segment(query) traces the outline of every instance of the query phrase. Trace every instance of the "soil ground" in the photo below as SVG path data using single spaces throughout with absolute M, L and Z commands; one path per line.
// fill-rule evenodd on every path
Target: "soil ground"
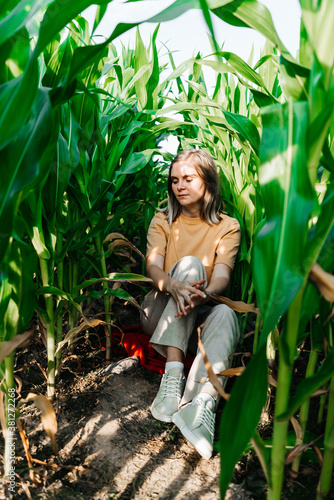
M 7 499 L 26 498 L 49 500 L 54 499 L 65 500 L 112 499 L 211 500 L 220 498 L 219 487 L 220 457 L 217 451 L 209 461 L 202 459 L 175 426 L 154 420 L 150 413 L 150 405 L 160 384 L 160 375 L 141 368 L 135 358 L 127 358 L 124 350 L 113 355 L 112 365 L 105 363 L 105 350 L 101 348 L 104 332 L 98 330 L 83 337 L 75 346 L 73 352 L 65 353 L 61 376 L 58 382 L 54 404 L 58 423 L 57 441 L 60 452 L 55 456 L 50 440 L 44 432 L 40 419 L 40 411 L 30 404 L 24 404 L 21 408 L 21 419 L 28 438 L 32 457 L 44 463 L 35 462 L 35 475 L 41 484 L 35 484 L 30 476 L 23 447 L 17 432 L 16 463 L 17 480 L 15 495 L 8 492 Z M 253 453 L 247 452 L 238 463 L 226 499 L 244 500 L 265 498 L 265 479 L 260 466 Z M 23 397 L 29 392 L 45 394 L 46 384 L 41 369 L 46 366 L 45 351 L 41 338 L 37 338 L 29 347 L 18 352 L 16 358 L 16 372 L 23 384 L 21 391 Z M 316 463 L 304 468 L 307 473 L 296 481 L 288 480 L 282 498 L 315 498 L 315 491 L 319 468 Z M 270 410 L 268 421 L 262 423 L 261 433 L 264 437 L 270 433 Z M 218 431 L 223 402 L 218 410 L 215 441 L 218 441 Z M 4 455 L 2 440 L 0 454 Z

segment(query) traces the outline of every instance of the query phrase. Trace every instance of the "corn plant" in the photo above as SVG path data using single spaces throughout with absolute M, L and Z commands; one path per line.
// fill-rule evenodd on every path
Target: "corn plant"
M 220 440 L 222 466 L 221 483 L 223 496 L 235 463 L 246 444 L 254 433 L 267 394 L 267 382 L 266 339 L 282 317 L 283 327 L 279 343 L 279 365 L 272 450 L 270 463 L 264 452 L 264 444 L 256 438 L 258 451 L 264 464 L 268 482 L 268 498 L 275 499 L 281 498 L 289 417 L 298 409 L 298 404 L 308 399 L 314 389 L 329 380 L 333 373 L 332 363 L 333 349 L 329 350 L 320 370 L 300 384 L 298 403 L 291 409 L 289 397 L 293 365 L 298 341 L 299 323 L 308 276 L 326 241 L 333 223 L 333 210 L 327 210 L 332 203 L 332 189 L 331 176 L 333 160 L 331 148 L 331 127 L 333 104 L 332 76 L 333 68 L 332 44 L 326 34 L 333 21 L 333 7 L 330 2 L 324 1 L 315 6 L 312 2 L 302 1 L 303 23 L 301 33 L 301 53 L 299 61 L 294 60 L 283 45 L 274 29 L 269 12 L 264 6 L 254 1 L 243 1 L 213 8 L 213 12 L 223 19 L 233 24 L 250 26 L 261 32 L 274 44 L 281 54 L 281 76 L 280 83 L 287 102 L 264 107 L 261 114 L 263 127 L 260 150 L 259 180 L 266 218 L 255 239 L 252 260 L 254 285 L 263 317 L 263 326 L 256 355 L 235 385 L 222 419 Z M 325 175 L 327 182 L 323 184 L 327 203 L 316 192 L 319 163 L 329 172 Z M 328 494 L 328 478 L 330 466 L 326 465 L 324 474 L 327 478 L 319 488 L 319 499 Z M 326 433 L 330 435 L 333 423 L 331 409 L 327 416 Z M 326 455 L 332 457 L 331 440 L 329 436 Z M 328 270 L 334 269 L 331 261 Z
M 54 395 L 55 356 L 55 321 L 62 316 L 62 304 L 58 299 L 63 299 L 76 307 L 72 297 L 77 291 L 74 269 L 70 281 L 72 295 L 61 290 L 64 286 L 63 263 L 65 253 L 62 248 L 64 229 L 60 221 L 59 212 L 62 206 L 68 199 L 64 194 L 69 184 L 71 169 L 77 168 L 76 147 L 72 132 L 76 129 L 65 121 L 69 116 L 64 109 L 75 93 L 77 84 L 80 92 L 96 103 L 94 92 L 89 92 L 79 74 L 95 60 L 104 56 L 108 44 L 132 25 L 119 25 L 109 39 L 98 45 L 85 44 L 87 37 L 76 44 L 81 34 L 77 24 L 70 24 L 69 28 L 75 35 L 61 44 L 61 30 L 93 2 L 86 0 L 70 2 L 65 9 L 61 0 L 44 0 L 40 2 L 32 0 L 15 1 L 2 3 L 0 10 L 0 50 L 1 56 L 0 85 L 0 102 L 3 111 L 0 118 L 0 146 L 3 169 L 3 176 L 0 194 L 0 219 L 2 230 L 0 242 L 1 294 L 2 323 L 0 336 L 2 389 L 5 393 L 5 403 L 8 403 L 8 389 L 13 389 L 13 352 L 20 344 L 21 338 L 34 312 L 35 299 L 30 286 L 41 286 L 38 293 L 43 295 L 42 316 L 47 331 L 48 391 L 50 397 Z M 59 287 L 54 287 L 54 270 L 57 259 L 59 263 L 56 281 Z M 96 233 L 97 251 L 101 253 L 102 238 Z M 98 18 L 106 9 L 106 1 L 101 0 Z M 91 217 L 96 219 L 96 211 L 85 215 L 87 221 Z M 101 198 L 94 201 L 97 207 L 106 191 L 101 189 Z M 93 148 L 89 145 L 81 150 L 84 155 Z M 59 343 L 62 335 L 59 321 L 58 339 Z M 76 265 L 76 249 L 71 250 Z M 72 242 L 75 236 L 72 231 L 69 238 Z M 166 12 L 173 14 L 173 7 Z M 36 274 L 36 283 L 31 281 Z M 58 297 L 56 304 L 52 296 Z M 130 159 L 127 167 L 132 168 Z M 107 274 L 102 266 L 102 274 Z M 8 448 L 6 440 L 6 458 Z
M 236 461 L 252 438 L 268 480 L 268 499 L 281 498 L 289 418 L 299 412 L 301 430 L 295 444 L 302 449 L 307 423 L 310 394 L 320 387 L 329 385 L 323 466 L 318 491 L 319 500 L 329 492 L 334 455 L 333 339 L 328 307 L 316 288 L 331 302 L 330 275 L 333 269 L 333 65 L 334 57 L 329 35 L 334 15 L 331 1 L 300 0 L 303 12 L 299 58 L 293 58 L 279 39 L 267 9 L 255 0 L 198 2 L 177 0 L 149 21 L 156 22 L 178 16 L 191 7 L 202 8 L 212 36 L 215 60 L 199 54 L 176 68 L 171 53 L 169 58 L 173 73 L 163 81 L 156 44 L 157 27 L 147 50 L 137 32 L 135 50 L 123 47 L 119 54 L 110 42 L 120 34 L 139 23 L 118 25 L 108 39 L 96 45 L 89 37 L 87 21 L 77 15 L 92 3 L 88 0 L 74 1 L 63 10 L 61 0 L 20 0 L 0 6 L 0 51 L 2 63 L 0 71 L 0 98 L 4 111 L 0 119 L 0 147 L 5 167 L 0 194 L 0 220 L 3 234 L 0 240 L 2 322 L 0 344 L 2 391 L 14 388 L 12 351 L 19 345 L 36 307 L 47 332 L 48 384 L 50 398 L 55 393 L 55 356 L 60 367 L 62 346 L 72 341 L 80 330 L 98 320 L 83 317 L 82 302 L 103 298 L 106 324 L 112 324 L 112 298 L 132 299 L 114 283 L 143 280 L 143 276 L 112 272 L 115 268 L 130 271 L 114 250 L 122 244 L 140 253 L 126 238 L 140 237 L 141 251 L 145 246 L 145 234 L 152 215 L 165 196 L 163 184 L 168 153 L 161 151 L 160 142 L 169 133 L 177 136 L 181 148 L 201 146 L 213 155 L 220 169 L 224 200 L 230 214 L 238 218 L 242 232 L 242 247 L 235 271 L 235 295 L 250 302 L 255 295 L 261 309 L 263 324 L 260 336 L 254 343 L 254 358 L 235 385 L 223 415 L 220 442 L 222 468 L 221 489 L 223 498 Z M 208 9 L 226 22 L 259 30 L 268 40 L 261 58 L 254 66 L 217 46 Z M 256 428 L 267 394 L 267 338 L 280 324 L 279 365 L 272 452 L 269 458 Z M 309 324 L 312 350 L 305 379 L 298 385 L 295 397 L 289 398 L 296 347 L 307 337 Z M 208 94 L 203 67 L 211 67 L 218 75 L 212 96 Z M 325 337 L 325 360 L 317 370 L 317 356 Z M 95 23 L 95 28 L 109 3 L 101 0 Z M 298 456 L 292 467 L 296 473 L 300 465 Z M 170 117 L 171 112 L 181 114 L 183 119 Z M 110 335 L 108 331 L 107 346 L 109 355 Z M 37 21 L 43 8 L 43 20 Z

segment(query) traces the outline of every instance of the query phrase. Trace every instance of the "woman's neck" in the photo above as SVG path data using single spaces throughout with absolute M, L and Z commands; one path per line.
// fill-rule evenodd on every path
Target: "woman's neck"
M 200 218 L 200 210 L 196 208 L 192 209 L 186 207 L 182 207 L 182 208 L 181 212 L 183 216 L 191 218 Z

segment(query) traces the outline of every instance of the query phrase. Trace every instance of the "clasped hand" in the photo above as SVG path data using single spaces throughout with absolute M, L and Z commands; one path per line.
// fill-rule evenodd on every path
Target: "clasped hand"
M 193 281 L 181 281 L 175 280 L 170 290 L 170 294 L 171 293 L 176 302 L 177 308 L 177 314 L 174 316 L 181 318 L 189 313 L 189 311 L 200 304 L 202 304 L 207 300 L 207 296 L 203 289 L 203 285 L 205 282 L 204 278 L 203 280 Z

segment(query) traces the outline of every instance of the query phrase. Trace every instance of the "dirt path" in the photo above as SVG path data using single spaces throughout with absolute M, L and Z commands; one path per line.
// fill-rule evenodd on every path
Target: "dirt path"
M 100 500 L 119 499 L 204 500 L 219 499 L 219 481 L 220 459 L 216 452 L 209 462 L 201 458 L 191 445 L 187 443 L 177 428 L 171 424 L 165 424 L 153 419 L 149 409 L 160 382 L 160 375 L 142 369 L 132 360 L 121 360 L 112 373 L 105 374 L 95 370 L 83 377 L 78 375 L 70 384 L 63 382 L 59 385 L 57 403 L 59 456 L 55 457 L 49 440 L 45 435 L 39 420 L 39 412 L 29 405 L 22 409 L 22 419 L 29 438 L 32 457 L 49 463 L 49 467 L 36 464 L 36 471 L 43 485 L 36 486 L 29 480 L 23 449 L 16 468 L 26 488 L 18 486 L 16 498 L 27 498 L 27 488 L 33 498 L 46 500 L 53 499 L 93 499 Z M 231 489 L 226 498 L 241 499 L 251 498 L 239 485 L 231 485 Z

